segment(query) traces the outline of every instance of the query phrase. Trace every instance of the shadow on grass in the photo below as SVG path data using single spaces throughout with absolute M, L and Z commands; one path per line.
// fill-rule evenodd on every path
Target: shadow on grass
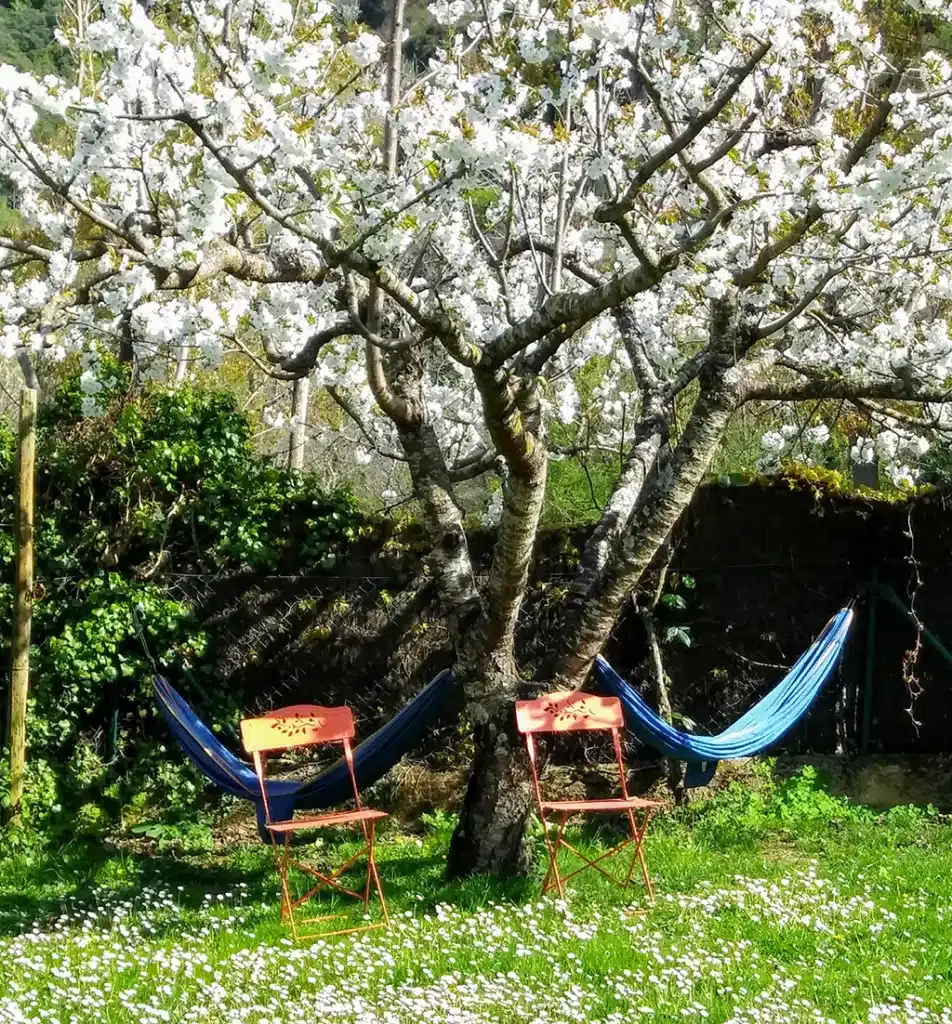
M 186 854 L 147 848 L 119 851 L 94 840 L 75 838 L 57 848 L 0 860 L 0 936 L 20 934 L 36 921 L 42 927 L 53 922 L 68 906 L 93 903 L 97 888 L 105 888 L 122 899 L 133 899 L 145 888 L 169 890 L 180 907 L 198 912 L 209 905 L 208 896 L 230 892 L 253 904 L 272 906 L 277 915 L 280 889 L 272 848 L 260 844 L 238 846 L 224 853 Z M 522 904 L 539 898 L 546 859 L 541 836 L 535 834 L 536 869 L 530 877 L 479 876 L 454 880 L 445 877 L 445 860 L 449 833 L 431 834 L 422 839 L 395 833 L 387 834 L 378 846 L 378 864 L 391 914 L 431 912 L 438 904 L 450 904 L 469 913 L 496 904 Z M 345 860 L 360 847 L 352 832 L 334 830 L 323 833 L 322 842 L 295 844 L 295 855 L 324 871 Z M 573 842 L 590 855 L 615 844 L 623 833 L 611 821 L 586 823 L 573 830 Z M 583 903 L 593 898 L 604 902 L 606 883 L 591 871 L 573 878 L 573 888 Z M 364 878 L 350 874 L 351 888 L 362 890 Z M 618 894 L 619 901 L 632 899 L 638 886 Z
M 208 907 L 210 895 L 234 893 L 225 903 L 231 907 L 239 899 L 254 906 L 261 923 L 277 921 L 280 888 L 272 848 L 261 844 L 238 845 L 224 852 L 188 854 L 144 847 L 120 852 L 93 840 L 77 838 L 58 848 L 0 862 L 0 935 L 21 933 L 34 922 L 52 922 L 73 900 L 80 905 L 93 901 L 96 887 L 105 887 L 123 899 L 132 899 L 145 888 L 169 890 L 178 905 L 197 914 Z M 449 832 L 444 830 L 419 838 L 388 830 L 378 846 L 378 864 L 391 913 L 428 913 L 441 903 L 469 913 L 497 904 L 522 904 L 539 899 L 547 859 L 540 832 L 533 832 L 536 869 L 529 878 L 485 877 L 451 880 L 444 874 Z M 702 849 L 693 835 L 672 825 L 649 829 L 645 847 L 649 868 L 658 891 L 692 887 L 710 871 L 712 859 L 743 869 L 756 851 Z M 594 871 L 586 870 L 571 878 L 572 900 L 580 904 L 628 904 L 644 898 L 639 868 L 635 868 L 632 886 L 618 890 Z M 295 855 L 324 871 L 346 860 L 361 845 L 348 830 L 329 830 L 295 846 Z M 590 857 L 616 844 L 625 834 L 624 821 L 588 819 L 571 829 L 571 842 Z M 605 865 L 617 876 L 625 876 L 632 847 Z M 559 860 L 566 875 L 580 864 L 564 851 Z M 350 888 L 361 891 L 364 879 L 355 873 L 350 876 Z
M 209 896 L 230 892 L 253 904 L 279 905 L 279 881 L 272 850 L 264 845 L 241 846 L 223 854 L 178 855 L 162 851 L 119 851 L 92 840 L 74 839 L 52 850 L 11 855 L 0 862 L 0 937 L 21 934 L 35 923 L 43 930 L 70 908 L 95 903 L 96 890 L 104 888 L 121 899 L 133 899 L 147 889 L 170 891 L 178 906 L 198 912 L 209 905 Z M 538 879 L 476 878 L 449 881 L 445 875 L 445 845 L 432 835 L 421 846 L 415 841 L 396 836 L 378 845 L 378 863 L 390 912 L 428 912 L 441 903 L 452 903 L 463 909 L 474 910 L 492 903 L 522 903 L 539 892 Z M 335 836 L 321 845 L 309 848 L 305 843 L 294 852 L 323 871 L 344 860 L 358 847 L 351 836 Z M 180 919 L 168 922 L 170 928 L 182 926 Z
M 197 909 L 204 905 L 206 894 L 235 889 L 243 882 L 250 898 L 267 898 L 269 884 L 275 876 L 270 856 L 251 858 L 236 863 L 230 857 L 203 861 L 194 856 L 177 857 L 170 854 L 120 851 L 93 840 L 75 839 L 50 850 L 14 854 L 0 861 L 0 936 L 19 934 L 33 923 L 50 923 L 72 905 L 94 902 L 96 889 L 106 888 L 120 897 L 131 898 L 147 887 L 173 890 L 180 904 Z

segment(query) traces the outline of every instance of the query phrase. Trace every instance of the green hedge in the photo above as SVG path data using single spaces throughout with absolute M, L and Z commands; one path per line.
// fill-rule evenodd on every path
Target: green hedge
M 84 827 L 101 828 L 125 808 L 140 808 L 154 798 L 187 808 L 198 794 L 197 778 L 162 746 L 151 694 L 151 671 L 135 631 L 131 607 L 140 606 L 153 656 L 173 678 L 188 677 L 205 692 L 204 708 L 219 727 L 233 722 L 238 712 L 216 678 L 214 643 L 167 582 L 176 574 L 223 574 L 327 567 L 368 527 L 350 496 L 324 492 L 313 477 L 276 468 L 254 449 L 252 423 L 229 393 L 200 383 L 172 389 L 156 385 L 131 389 L 120 366 L 98 368 L 111 383 L 97 397 L 103 415 L 83 417 L 79 369 L 67 374 L 41 408 L 38 429 L 36 577 L 28 734 L 30 772 L 25 809 L 27 821 L 40 826 L 49 817 L 83 808 L 78 820 Z M 8 425 L 0 425 L 0 588 L 0 629 L 3 670 L 0 692 L 5 712 L 15 543 L 12 535 L 15 439 Z

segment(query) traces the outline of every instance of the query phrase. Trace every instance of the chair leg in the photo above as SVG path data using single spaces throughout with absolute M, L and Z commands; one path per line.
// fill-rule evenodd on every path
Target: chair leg
M 281 881 L 282 905 L 281 919 L 288 920 L 294 941 L 347 934 L 390 926 L 389 914 L 375 856 L 375 822 L 360 824 L 366 842 L 363 849 L 332 871 L 326 874 L 307 864 L 290 858 L 290 833 L 286 833 L 282 854 L 276 862 Z M 299 926 L 346 916 L 346 912 L 330 914 L 298 920 L 295 915 L 296 908 L 300 907 L 324 888 L 330 888 L 354 898 L 363 904 L 365 914 L 369 913 L 371 890 L 375 891 L 380 902 L 382 921 L 325 932 L 304 934 L 300 933 Z M 349 890 L 338 881 L 342 874 L 363 857 L 367 856 L 367 871 L 362 891 Z M 292 897 L 290 882 L 290 871 L 292 867 L 316 879 L 317 883 L 304 894 L 296 899 Z
M 563 837 L 569 816 L 563 812 L 557 828 L 554 842 L 549 842 L 547 824 L 543 818 L 544 833 L 549 854 L 549 865 L 543 883 L 542 893 L 543 895 L 553 887 L 552 879 L 554 878 L 554 886 L 558 891 L 560 899 L 565 899 L 565 893 L 563 881 L 558 869 L 558 854 L 563 842 Z
M 363 896 L 363 901 L 365 909 L 365 913 L 369 913 L 369 907 L 370 893 L 373 874 L 372 868 L 373 862 L 374 826 L 372 822 L 368 825 L 366 822 L 361 824 L 365 840 L 365 846 L 368 852 L 367 861 L 367 868 Z
M 375 888 L 380 905 L 385 926 L 389 926 L 389 915 L 382 885 L 376 863 L 375 854 L 375 822 L 370 822 L 370 834 L 368 855 L 369 869 L 373 876 Z M 369 899 L 369 886 L 368 888 L 368 901 Z
M 627 886 L 633 872 L 636 861 L 640 864 L 642 874 L 648 896 L 650 902 L 654 903 L 654 894 L 653 887 L 648 870 L 643 849 L 643 842 L 653 810 L 649 807 L 644 809 L 644 815 L 640 828 L 637 824 L 633 810 L 629 810 L 628 815 L 631 830 L 632 840 L 635 846 L 635 855 L 632 860 L 626 881 Z
M 637 851 L 643 877 L 645 883 L 649 901 L 653 903 L 655 898 L 654 895 L 653 885 L 649 874 L 643 849 L 643 841 L 651 815 L 651 809 L 646 809 L 639 839 L 637 843 Z
M 284 838 L 283 851 L 278 867 L 281 882 L 282 898 L 282 906 L 281 919 L 289 921 L 293 937 L 297 940 L 297 926 L 294 916 L 294 906 L 290 891 L 289 881 L 290 853 L 290 835 L 286 834 Z
M 640 866 L 649 901 L 654 903 L 654 892 L 643 849 L 643 843 L 651 815 L 651 809 L 647 807 L 640 827 L 632 809 L 627 812 L 631 836 L 594 858 L 586 856 L 564 839 L 569 815 L 563 812 L 553 840 L 549 837 L 548 823 L 542 818 L 545 845 L 548 853 L 548 864 L 542 887 L 543 895 L 553 888 L 557 888 L 561 898 L 565 899 L 565 882 L 588 868 L 592 868 L 623 889 L 629 887 L 636 864 Z M 628 845 L 633 845 L 634 849 L 624 877 L 619 878 L 605 870 L 601 863 L 616 856 Z M 582 862 L 581 866 L 564 875 L 559 871 L 558 854 L 563 847 Z

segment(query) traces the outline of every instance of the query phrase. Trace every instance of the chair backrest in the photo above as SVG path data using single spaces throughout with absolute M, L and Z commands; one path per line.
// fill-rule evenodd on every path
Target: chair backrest
M 600 696 L 577 691 L 556 691 L 540 698 L 516 702 L 517 727 L 521 733 L 611 730 L 623 728 L 624 724 L 622 708 L 619 698 L 612 696 Z
M 295 705 L 274 710 L 261 717 L 241 721 L 241 733 L 244 746 L 249 753 L 257 751 L 266 752 L 340 741 L 352 738 L 355 734 L 354 718 L 351 709 L 345 706 L 325 707 L 314 705 Z
M 325 707 L 316 705 L 294 705 L 273 710 L 260 717 L 241 720 L 240 729 L 244 747 L 252 756 L 261 792 L 266 822 L 271 823 L 266 777 L 267 773 L 267 755 L 276 751 L 335 743 L 341 743 L 351 779 L 353 793 L 357 808 L 361 806 L 354 768 L 353 754 L 350 741 L 355 736 L 354 713 L 346 706 Z
M 612 696 L 601 696 L 578 691 L 554 691 L 537 699 L 516 701 L 516 720 L 518 731 L 525 736 L 540 817 L 545 818 L 536 762 L 536 747 L 533 734 L 600 731 L 611 731 L 621 790 L 624 799 L 628 798 L 626 772 L 622 754 L 620 734 L 624 726 L 623 710 L 619 698 Z

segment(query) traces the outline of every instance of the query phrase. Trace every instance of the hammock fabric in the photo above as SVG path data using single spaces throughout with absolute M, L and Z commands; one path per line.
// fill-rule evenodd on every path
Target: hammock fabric
M 231 795 L 255 801 L 260 833 L 263 839 L 270 841 L 264 829 L 264 812 L 258 780 L 252 768 L 228 749 L 200 719 L 186 701 L 163 677 L 155 675 L 154 690 L 170 729 L 185 753 L 208 779 Z M 433 724 L 453 691 L 453 674 L 448 669 L 437 676 L 392 719 L 354 748 L 355 772 L 358 786 L 362 789 L 376 782 L 410 750 Z M 272 820 L 291 819 L 296 808 L 319 809 L 342 803 L 353 795 L 346 762 L 342 758 L 309 781 L 270 780 L 267 784 Z
M 701 736 L 679 731 L 659 717 L 631 685 L 619 676 L 601 655 L 596 659 L 595 670 L 598 682 L 622 701 L 628 728 L 641 740 L 667 756 L 689 763 L 684 785 L 691 787 L 706 785 L 713 778 L 719 760 L 750 756 L 766 749 L 781 739 L 806 713 L 838 663 L 844 648 L 853 619 L 852 606 L 847 606 L 833 617 L 813 644 L 798 660 L 784 679 L 735 723 L 716 736 Z

